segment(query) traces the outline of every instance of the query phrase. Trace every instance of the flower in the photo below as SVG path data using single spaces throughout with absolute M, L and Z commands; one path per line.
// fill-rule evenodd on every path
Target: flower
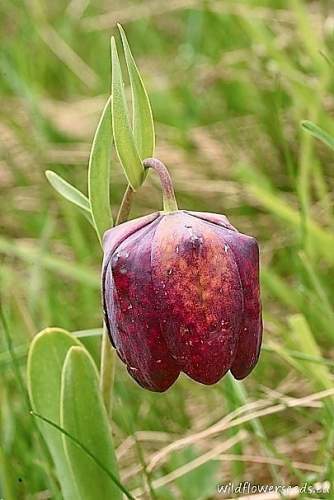
M 259 356 L 262 333 L 262 323 L 259 281 L 259 252 L 256 240 L 237 231 L 223 215 L 176 210 L 167 213 L 159 212 L 124 223 L 106 232 L 104 239 L 104 257 L 102 277 L 103 301 L 105 321 L 111 341 L 132 377 L 146 389 L 162 392 L 169 388 L 177 378 L 181 371 L 202 384 L 215 384 L 230 370 L 236 379 L 244 379 L 256 365 Z

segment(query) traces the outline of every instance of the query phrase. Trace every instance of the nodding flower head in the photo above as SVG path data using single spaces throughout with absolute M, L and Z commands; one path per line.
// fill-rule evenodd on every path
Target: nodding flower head
M 144 388 L 154 391 L 164 391 L 174 383 L 181 371 L 202 384 L 213 384 L 220 380 L 229 369 L 237 380 L 246 377 L 255 366 L 259 355 L 262 333 L 262 322 L 259 283 L 259 252 L 256 240 L 237 231 L 223 215 L 183 211 L 177 209 L 169 212 L 158 212 L 120 225 L 105 232 L 102 285 L 105 320 L 111 342 L 133 378 Z

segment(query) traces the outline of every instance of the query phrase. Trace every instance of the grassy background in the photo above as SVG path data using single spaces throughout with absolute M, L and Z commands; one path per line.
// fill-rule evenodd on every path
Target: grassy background
M 118 20 L 123 24 L 150 95 L 157 129 L 157 154 L 171 169 L 180 208 L 225 213 L 240 231 L 256 236 L 262 249 L 262 290 L 265 326 L 264 347 L 258 366 L 247 380 L 238 384 L 227 376 L 214 387 L 203 387 L 183 377 L 164 395 L 151 394 L 135 385 L 118 362 L 114 414 L 114 429 L 123 482 L 142 498 L 199 500 L 217 498 L 216 484 L 232 481 L 293 485 L 333 480 L 334 402 L 333 368 L 334 312 L 333 153 L 301 130 L 299 121 L 309 118 L 334 134 L 333 65 L 330 59 L 334 49 L 334 16 L 331 1 L 274 0 L 214 1 L 185 0 L 119 1 L 70 1 L 12 0 L 0 4 L 1 51 L 0 56 L 0 215 L 1 301 L 5 309 L 15 355 L 25 377 L 26 347 L 35 333 L 48 326 L 58 326 L 73 331 L 101 326 L 99 283 L 100 251 L 94 233 L 86 220 L 49 188 L 43 172 L 50 167 L 85 191 L 88 154 L 94 130 L 110 87 L 109 39 Z M 45 461 L 22 390 L 15 376 L 5 337 L 0 335 L 0 495 L 7 500 L 60 498 L 51 462 Z M 136 196 L 133 217 L 159 209 L 162 198 L 154 174 Z M 113 164 L 111 194 L 115 212 L 126 182 L 115 159 Z M 86 341 L 97 360 L 98 338 Z

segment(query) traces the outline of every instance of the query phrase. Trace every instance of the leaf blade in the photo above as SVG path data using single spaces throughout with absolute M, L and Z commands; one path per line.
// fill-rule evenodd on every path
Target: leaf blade
M 333 150 L 334 150 L 334 138 L 329 134 L 317 125 L 310 121 L 306 120 L 301 122 L 301 124 L 302 128 L 313 136 L 321 141 Z
M 68 350 L 75 345 L 79 346 L 81 344 L 66 331 L 58 328 L 49 328 L 39 333 L 34 339 L 31 344 L 28 356 L 28 390 L 32 408 L 35 412 L 40 413 L 58 424 L 60 423 L 60 403 L 61 381 L 61 369 Z M 66 500 L 80 500 L 80 496 L 75 483 L 72 472 L 66 459 L 62 439 L 58 432 L 50 428 L 40 421 L 39 426 L 40 430 L 46 442 L 55 465 L 58 477 L 60 481 L 63 495 Z
M 60 426 L 54 422 L 35 412 L 31 410 L 31 415 L 43 421 L 49 425 L 53 427 L 73 441 L 80 448 L 92 458 L 98 466 L 105 471 L 114 482 L 118 483 L 117 479 L 113 476 L 111 472 L 99 461 L 99 459 L 88 450 L 84 444 L 83 444 L 73 436 Z M 131 500 L 135 500 L 133 496 L 120 484 L 120 487 L 126 496 Z
M 83 444 L 94 456 L 98 457 L 100 462 L 118 478 L 117 466 L 107 414 L 103 404 L 99 387 L 99 381 L 97 369 L 91 357 L 83 347 L 73 347 L 68 352 L 63 366 L 61 394 L 61 426 L 77 440 Z M 93 500 L 97 498 L 106 498 L 121 499 L 122 495 L 118 485 L 94 462 L 90 456 L 72 442 L 67 436 L 63 436 L 64 447 L 82 498 L 86 500 Z
M 110 177 L 111 149 L 112 134 L 111 117 L 111 98 L 109 98 L 104 108 L 100 118 L 99 123 L 94 136 L 90 155 L 88 171 L 88 184 L 89 202 L 93 220 L 96 231 L 101 243 L 104 232 L 113 225 L 113 221 L 110 206 L 110 195 L 109 191 Z
M 90 204 L 88 198 L 75 187 L 68 182 L 60 176 L 51 170 L 47 170 L 45 173 L 47 179 L 53 188 L 62 196 L 67 200 L 71 202 L 83 210 L 90 213 Z
M 118 28 L 120 32 L 125 55 L 126 62 L 130 79 L 132 96 L 133 116 L 133 132 L 136 145 L 141 159 L 144 160 L 145 158 L 154 156 L 155 142 L 155 137 L 153 117 L 149 98 L 139 71 L 134 59 L 125 33 L 121 25 L 118 23 Z
M 117 154 L 126 176 L 129 183 L 134 190 L 138 189 L 142 183 L 144 178 L 144 169 L 137 150 L 132 130 L 131 129 L 129 120 L 121 70 L 116 46 L 114 37 L 112 37 L 111 42 L 112 72 L 112 122 L 114 141 Z

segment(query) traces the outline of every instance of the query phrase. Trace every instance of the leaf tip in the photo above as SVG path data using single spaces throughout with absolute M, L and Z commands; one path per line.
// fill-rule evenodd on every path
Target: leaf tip
M 120 23 L 117 23 L 117 27 L 121 36 L 123 45 L 126 43 L 127 45 L 127 39 L 124 28 L 122 26 Z
M 84 352 L 85 354 L 85 348 L 82 346 L 76 345 L 77 346 L 73 345 L 74 346 L 71 346 L 68 352 L 69 355 L 69 353 L 76 354 L 80 354 Z
M 113 36 L 111 36 L 110 42 L 111 46 L 111 49 L 112 51 L 116 51 L 117 53 L 116 44 L 115 37 Z
M 51 181 L 50 180 L 54 174 L 54 172 L 50 170 L 46 170 L 45 173 L 45 175 L 47 179 L 47 180 Z
M 304 129 L 308 129 L 310 127 L 311 123 L 310 121 L 306 120 L 302 120 L 300 123 L 301 127 Z

